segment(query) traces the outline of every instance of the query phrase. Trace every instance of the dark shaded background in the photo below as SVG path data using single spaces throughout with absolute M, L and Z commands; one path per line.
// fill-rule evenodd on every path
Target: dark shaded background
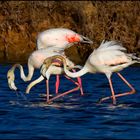
M 5 1 L 1 1 L 0 4 L 0 63 L 10 63 L 14 62 L 26 63 L 30 53 L 36 49 L 36 38 L 38 33 L 47 29 L 57 27 L 62 27 L 69 28 L 92 39 L 95 43 L 91 46 L 87 45 L 82 47 L 81 45 L 77 48 L 74 46 L 66 50 L 66 54 L 74 61 L 77 63 L 84 63 L 86 59 L 93 49 L 98 47 L 103 39 L 113 39 L 121 41 L 123 43 L 124 47 L 128 48 L 128 52 L 136 52 L 140 54 L 140 2 L 138 1 L 83 1 Z

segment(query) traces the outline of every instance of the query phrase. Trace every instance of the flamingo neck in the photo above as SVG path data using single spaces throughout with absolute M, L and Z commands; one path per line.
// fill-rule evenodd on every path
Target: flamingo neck
M 29 93 L 32 87 L 39 83 L 43 80 L 44 80 L 44 76 L 43 78 L 42 74 L 39 78 L 30 83 L 26 89 L 26 93 Z
M 33 74 L 33 70 L 28 64 L 28 75 L 26 76 L 23 69 L 23 66 L 19 64 L 15 64 L 13 68 L 13 72 L 17 66 L 18 67 L 20 71 L 20 75 L 22 80 L 27 81 L 31 80 Z
M 65 64 L 64 66 L 64 70 L 66 74 L 70 77 L 74 78 L 79 77 L 87 73 L 88 73 L 88 70 L 85 65 L 80 71 L 76 72 L 70 72 L 67 68 Z

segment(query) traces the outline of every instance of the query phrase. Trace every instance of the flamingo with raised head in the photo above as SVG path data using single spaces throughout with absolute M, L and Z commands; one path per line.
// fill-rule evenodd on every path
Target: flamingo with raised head
M 64 49 L 68 48 L 74 44 L 79 43 L 84 43 L 93 44 L 93 40 L 92 42 L 89 38 L 79 34 L 69 29 L 65 28 L 52 28 L 47 30 L 46 30 L 38 34 L 37 39 L 37 49 L 40 49 L 53 47 L 54 49 L 54 51 L 63 52 L 64 50 Z
M 37 48 L 40 49 L 34 52 L 29 56 L 28 63 L 28 74 L 26 77 L 23 70 L 23 68 L 20 64 L 16 64 L 8 71 L 7 75 L 9 87 L 12 89 L 17 90 L 17 89 L 14 83 L 15 76 L 14 75 L 14 71 L 16 67 L 19 67 L 20 71 L 21 78 L 25 81 L 30 81 L 33 75 L 35 67 L 36 69 L 40 68 L 40 67 L 43 63 L 44 59 L 50 56 L 58 54 L 57 52 L 64 51 L 65 48 L 69 47 L 75 43 L 81 42 L 86 43 L 92 44 L 93 42 L 89 39 L 71 30 L 64 28 L 52 28 L 40 33 L 37 38 Z M 58 92 L 59 82 L 59 77 L 57 77 L 56 86 L 56 92 Z
M 71 30 L 66 28 L 53 28 L 46 30 L 38 34 L 37 39 L 37 49 L 49 48 L 53 48 L 54 52 L 58 52 L 62 54 L 63 55 L 65 55 L 64 50 L 64 49 L 68 48 L 73 45 L 79 43 L 84 43 L 93 44 L 93 40 L 92 42 L 89 38 L 79 34 L 74 31 Z M 58 93 L 59 83 L 60 83 L 60 79 L 59 75 L 56 75 L 56 93 Z M 80 81 L 80 78 L 79 79 Z
M 109 99 L 113 99 L 113 103 L 115 106 L 116 102 L 116 98 L 119 97 L 127 95 L 134 94 L 135 93 L 135 89 L 132 86 L 119 72 L 120 71 L 129 66 L 135 63 L 140 63 L 140 58 L 136 57 L 135 54 L 130 53 L 126 53 L 126 48 L 123 47 L 121 43 L 114 41 L 104 41 L 104 39 L 99 47 L 100 48 L 95 49 L 88 58 L 85 64 L 81 70 L 77 72 L 70 72 L 67 68 L 66 61 L 64 60 L 66 59 L 61 56 L 55 56 L 55 57 L 60 59 L 63 61 L 64 69 L 65 73 L 70 77 L 75 78 L 83 75 L 89 72 L 90 73 L 104 73 L 108 79 L 112 95 L 113 96 L 106 97 L 101 99 L 100 102 L 100 103 L 104 101 Z M 125 84 L 131 88 L 131 91 L 125 93 L 121 93 L 116 95 L 115 94 L 112 83 L 111 76 L 114 73 L 112 72 L 117 72 L 118 76 L 125 82 Z M 52 101 L 60 97 L 61 96 L 57 96 L 53 99 L 52 97 L 51 101 Z
M 79 42 L 88 43 L 93 43 L 91 40 L 83 36 L 76 33 L 71 30 L 63 28 L 53 28 L 55 29 L 50 29 L 43 32 L 38 35 L 37 42 L 37 48 L 40 49 L 35 51 L 29 56 L 28 61 L 28 74 L 29 75 L 25 76 L 22 65 L 18 64 L 16 64 L 8 71 L 7 75 L 9 87 L 12 89 L 17 90 L 17 88 L 15 85 L 14 81 L 15 77 L 14 75 L 14 71 L 16 67 L 19 67 L 20 71 L 21 78 L 25 81 L 30 81 L 33 75 L 34 71 L 34 69 L 39 69 L 40 67 L 43 63 L 44 59 L 50 56 L 56 55 L 60 54 L 60 50 L 63 50 L 68 47 L 75 43 Z M 58 92 L 59 82 L 59 77 L 57 77 L 56 86 L 56 92 Z M 48 44 L 47 42 L 48 40 Z
M 74 31 L 71 30 L 67 28 L 52 28 L 47 30 L 46 30 L 38 34 L 37 39 L 37 49 L 49 48 L 53 48 L 54 50 L 54 52 L 58 52 L 62 54 L 62 55 L 66 54 L 64 52 L 64 49 L 68 48 L 75 44 L 80 43 L 82 43 L 93 44 L 93 40 L 92 42 L 89 38 L 79 34 Z M 58 93 L 58 91 L 60 80 L 59 75 L 56 75 L 56 93 Z M 80 78 L 79 79 L 80 81 Z

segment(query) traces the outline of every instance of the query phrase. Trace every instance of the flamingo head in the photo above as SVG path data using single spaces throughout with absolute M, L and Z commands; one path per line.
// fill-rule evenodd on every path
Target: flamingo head
M 66 35 L 66 39 L 69 44 L 83 43 L 89 44 L 93 44 L 93 41 L 86 37 L 82 35 L 75 33 L 74 34 Z
M 13 69 L 10 69 L 7 74 L 8 84 L 10 89 L 15 90 L 17 90 L 17 87 L 16 87 L 14 82 L 15 78 Z
M 54 29 L 49 29 L 45 31 L 40 34 L 39 33 L 38 42 L 38 48 L 41 48 L 50 47 L 50 46 L 58 48 L 64 50 L 64 49 L 69 47 L 73 45 L 73 44 L 82 43 L 93 44 L 93 41 L 88 38 L 73 31 L 69 29 L 65 28 L 52 28 Z M 45 45 L 44 47 L 40 45 Z
M 50 75 L 49 70 L 50 66 L 61 67 L 62 67 L 63 64 L 61 59 L 63 58 L 63 57 L 59 55 L 54 55 L 56 56 L 52 56 L 45 59 L 41 67 L 40 73 L 41 73 L 43 77 L 46 77 L 49 81 Z

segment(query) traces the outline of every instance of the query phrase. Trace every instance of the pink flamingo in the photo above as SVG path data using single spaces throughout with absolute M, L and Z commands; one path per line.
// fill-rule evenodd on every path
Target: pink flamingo
M 61 62 L 58 57 L 58 59 L 55 57 L 59 55 L 54 55 L 54 56 L 46 58 L 44 61 L 43 65 L 41 66 L 41 70 L 40 70 L 42 75 L 37 79 L 31 82 L 26 89 L 26 93 L 29 93 L 32 87 L 39 83 L 43 80 L 46 79 L 47 95 L 47 102 L 50 102 L 49 95 L 49 80 L 51 75 L 57 75 L 64 74 L 64 70 L 62 66 L 62 62 Z M 81 80 L 78 79 L 80 78 L 77 78 L 78 82 L 76 82 L 70 78 L 66 75 L 64 75 L 67 79 L 74 83 L 77 87 L 74 88 L 58 95 L 58 96 L 62 95 L 60 96 L 76 91 L 80 89 L 81 95 L 83 95 L 83 92 Z M 70 62 L 70 60 L 64 56 L 62 57 L 65 57 L 66 63 L 67 61 L 67 66 L 74 71 L 76 71 L 71 68 L 75 67 L 73 68 L 79 68 L 79 66 L 74 66 L 74 64 Z
M 46 30 L 38 34 L 37 39 L 37 49 L 50 48 L 54 48 L 52 49 L 56 52 L 60 52 L 58 53 L 65 55 L 64 53 L 64 49 L 71 47 L 71 46 L 80 42 L 80 43 L 84 43 L 93 44 L 93 41 L 92 41 L 88 38 L 73 31 L 69 29 L 65 28 L 53 28 Z M 58 93 L 58 91 L 60 80 L 59 75 L 56 75 L 56 85 L 55 83 L 56 89 L 56 93 Z M 79 83 L 81 79 L 79 78 L 78 77 L 79 81 Z
M 101 99 L 100 102 L 100 103 L 104 101 L 109 99 L 113 99 L 113 104 L 116 104 L 116 98 L 119 97 L 127 95 L 134 94 L 135 93 L 135 89 L 132 86 L 119 72 L 120 71 L 129 66 L 135 63 L 140 63 L 140 58 L 136 57 L 135 54 L 129 54 L 125 52 L 126 50 L 121 44 L 115 41 L 102 41 L 101 46 L 100 44 L 99 48 L 95 49 L 92 53 L 88 58 L 85 64 L 81 70 L 77 72 L 70 72 L 67 68 L 67 67 L 65 59 L 61 56 L 56 56 L 56 58 L 58 58 L 62 60 L 63 61 L 64 69 L 65 73 L 70 77 L 75 78 L 83 75 L 89 72 L 91 73 L 95 73 L 99 72 L 100 73 L 104 73 L 108 79 L 112 95 L 113 96 L 106 97 Z M 130 87 L 131 91 L 128 92 L 115 95 L 115 94 L 112 83 L 111 76 L 113 72 L 117 72 L 118 76 L 124 81 L 126 85 Z M 56 96 L 56 97 L 51 99 L 50 101 L 52 101 L 60 97 L 61 96 Z
M 89 44 L 93 43 L 91 40 L 71 30 L 63 28 L 53 28 L 55 29 L 50 29 L 43 32 L 38 35 L 37 42 L 37 46 L 38 50 L 35 51 L 29 56 L 28 61 L 28 73 L 27 77 L 24 73 L 22 65 L 18 64 L 16 64 L 9 70 L 7 74 L 8 82 L 10 89 L 17 90 L 17 87 L 16 87 L 14 82 L 15 78 L 14 72 L 16 67 L 18 67 L 20 70 L 20 75 L 23 81 L 30 81 L 33 75 L 34 71 L 34 69 L 39 69 L 40 67 L 43 63 L 45 59 L 46 58 L 55 55 L 59 55 L 60 53 L 60 52 L 64 51 L 65 48 L 69 47 L 75 43 L 81 42 L 84 43 L 89 43 Z M 59 77 L 57 77 L 56 86 L 56 93 L 58 92 L 59 82 Z M 47 42 L 48 40 L 48 44 Z M 80 78 L 79 80 L 81 80 Z

